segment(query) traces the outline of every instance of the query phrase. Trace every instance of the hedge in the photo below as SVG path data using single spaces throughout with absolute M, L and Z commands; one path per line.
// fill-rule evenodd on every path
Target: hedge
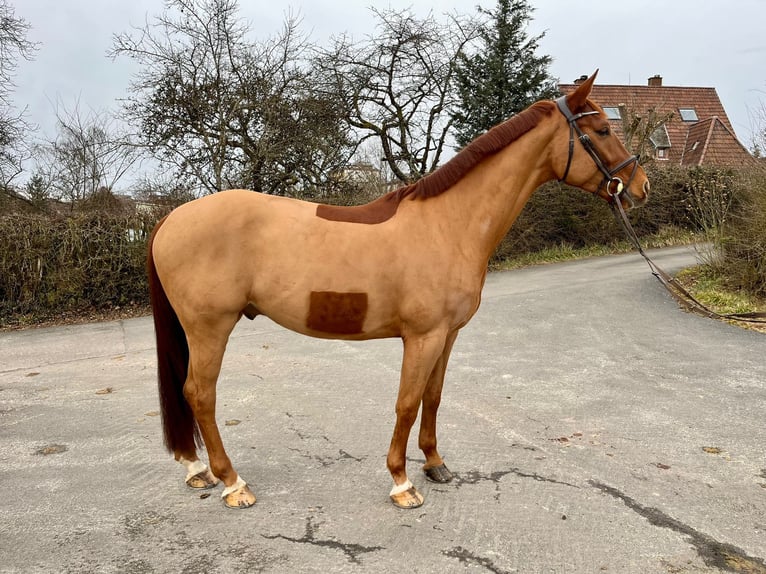
M 79 214 L 67 217 L 38 214 L 15 213 L 0 217 L 0 326 L 25 315 L 44 317 L 67 311 L 89 308 L 102 308 L 133 304 L 142 304 L 147 302 L 147 283 L 145 277 L 145 259 L 148 234 L 157 220 L 157 215 L 140 213 L 118 214 L 98 212 Z

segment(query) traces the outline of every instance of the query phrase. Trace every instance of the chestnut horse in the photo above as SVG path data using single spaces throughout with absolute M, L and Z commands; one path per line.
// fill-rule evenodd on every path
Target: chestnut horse
M 309 336 L 354 340 L 400 337 L 404 344 L 395 425 L 386 462 L 394 483 L 390 496 L 396 507 L 413 508 L 423 504 L 423 497 L 409 481 L 405 466 L 408 436 L 422 404 L 419 445 L 425 455 L 424 475 L 433 482 L 448 482 L 452 477 L 437 449 L 436 420 L 448 358 L 458 333 L 478 309 L 489 258 L 537 187 L 555 178 L 628 208 L 645 203 L 650 188 L 646 175 L 613 132 L 602 109 L 588 98 L 596 73 L 571 94 L 554 102 L 542 100 L 476 139 L 439 169 L 419 181 L 359 207 L 335 207 L 243 190 L 232 190 L 200 198 L 177 208 L 155 227 L 149 245 L 148 266 L 159 362 L 159 389 L 165 445 L 187 469 L 186 483 L 193 488 L 208 488 L 223 480 L 223 500 L 228 507 L 250 507 L 256 498 L 228 459 L 215 419 L 216 384 L 228 338 L 239 319 L 265 315 L 286 328 Z M 207 449 L 210 469 L 196 455 L 200 437 Z

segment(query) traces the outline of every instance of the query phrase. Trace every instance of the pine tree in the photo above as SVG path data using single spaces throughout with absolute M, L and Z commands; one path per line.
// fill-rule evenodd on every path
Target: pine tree
M 533 11 L 526 0 L 499 0 L 494 11 L 479 7 L 480 14 L 486 18 L 480 29 L 477 49 L 472 54 L 463 54 L 458 64 L 456 78 L 459 106 L 453 113 L 456 141 L 461 148 L 478 135 L 524 109 L 537 100 L 544 98 L 552 98 L 558 94 L 557 81 L 548 74 L 548 67 L 553 59 L 548 55 L 536 55 L 539 40 L 543 38 L 545 33 L 529 38 L 526 29 Z

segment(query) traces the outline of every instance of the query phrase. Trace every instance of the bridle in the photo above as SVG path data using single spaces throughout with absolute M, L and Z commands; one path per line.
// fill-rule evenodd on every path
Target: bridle
M 598 191 L 605 187 L 610 203 L 618 203 L 624 198 L 631 207 L 635 204 L 629 192 L 625 193 L 631 185 L 639 165 L 639 156 L 633 155 L 629 157 L 610 170 L 598 153 L 590 137 L 582 131 L 577 122 L 581 118 L 592 115 L 599 115 L 598 111 L 589 111 L 573 114 L 566 101 L 566 95 L 556 99 L 557 106 L 568 122 L 570 129 L 569 149 L 566 167 L 563 176 L 558 180 L 565 183 L 573 160 L 575 137 L 575 133 L 586 152 L 590 155 L 599 171 L 603 174 L 604 178 L 599 186 Z M 633 169 L 626 185 L 616 174 L 633 163 Z

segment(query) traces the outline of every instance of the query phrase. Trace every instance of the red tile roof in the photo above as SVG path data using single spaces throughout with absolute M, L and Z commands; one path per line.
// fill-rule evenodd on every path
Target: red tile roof
M 754 165 L 757 161 L 744 147 L 737 139 L 734 134 L 716 115 L 698 122 L 690 127 L 681 160 L 681 165 L 716 165 L 727 166 Z
M 591 94 L 592 99 L 603 107 L 613 107 L 633 110 L 643 115 L 651 109 L 661 117 L 672 112 L 672 116 L 665 124 L 670 145 L 664 159 L 675 165 L 716 165 L 737 167 L 750 164 L 755 160 L 744 146 L 737 140 L 728 117 L 715 89 L 708 87 L 691 87 L 663 86 L 658 76 L 649 81 L 658 85 L 636 86 L 612 85 L 594 85 Z M 696 113 L 697 120 L 685 121 L 681 116 L 680 109 L 693 109 Z M 567 94 L 575 90 L 578 84 L 559 84 L 561 93 Z M 614 131 L 624 137 L 622 120 L 612 120 Z

